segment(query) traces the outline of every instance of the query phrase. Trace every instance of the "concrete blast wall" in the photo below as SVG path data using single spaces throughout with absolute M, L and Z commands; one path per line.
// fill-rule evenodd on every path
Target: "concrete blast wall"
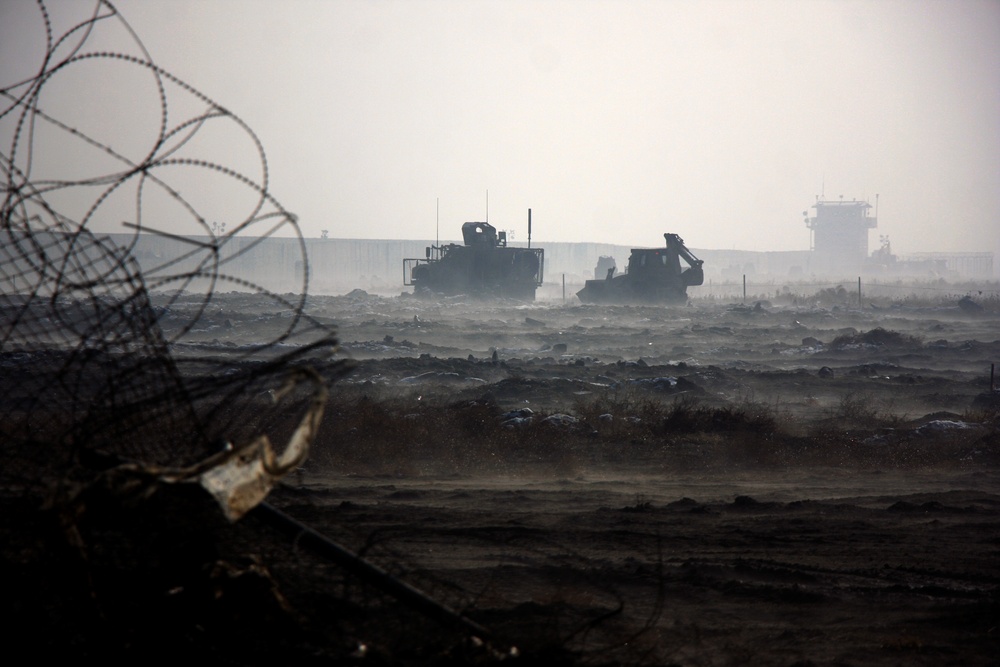
M 228 238 L 218 254 L 219 271 L 228 278 L 214 288 L 221 291 L 242 291 L 241 281 L 262 285 L 273 291 L 298 291 L 302 286 L 305 267 L 301 258 L 307 257 L 309 273 L 308 290 L 317 294 L 342 294 L 357 288 L 379 294 L 392 295 L 411 290 L 404 286 L 403 258 L 425 258 L 425 249 L 435 242 L 428 240 L 394 240 L 262 238 L 238 237 Z M 764 252 L 690 248 L 704 262 L 705 284 L 738 281 L 744 276 L 750 279 L 800 280 L 816 276 L 814 252 L 808 251 L 786 251 Z M 569 286 L 582 286 L 584 280 L 594 278 L 594 270 L 601 256 L 613 256 L 619 273 L 625 269 L 632 246 L 592 243 L 532 243 L 544 250 L 544 290 L 551 291 L 565 282 Z M 111 242 L 128 247 L 141 266 L 151 287 L 156 287 L 155 280 L 168 265 L 170 276 L 198 269 L 198 262 L 205 262 L 205 252 L 191 254 L 192 244 L 181 240 L 148 234 L 131 235 L 108 235 Z M 993 262 L 991 257 L 969 265 L 980 271 L 988 270 L 991 275 L 965 276 L 992 279 Z M 858 273 L 845 271 L 843 275 L 830 276 L 833 280 L 855 279 Z M 957 266 L 962 266 L 960 253 L 951 258 Z M 195 239 L 195 243 L 208 244 L 209 238 Z M 442 240 L 441 244 L 462 242 L 458 240 Z M 527 244 L 510 244 L 521 248 Z

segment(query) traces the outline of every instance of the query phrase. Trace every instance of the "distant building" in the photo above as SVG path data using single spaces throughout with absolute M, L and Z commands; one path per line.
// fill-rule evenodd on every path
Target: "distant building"
M 990 278 L 994 277 L 994 257 L 992 252 L 920 252 L 912 254 L 903 261 L 918 262 L 932 262 L 940 264 L 949 272 L 961 277 Z
M 871 205 L 866 201 L 853 200 L 845 201 L 842 196 L 837 200 L 823 200 L 818 196 L 814 206 L 815 216 L 809 217 L 808 212 L 804 212 L 805 223 L 811 232 L 810 249 L 814 254 L 812 272 L 823 275 L 859 275 L 868 257 L 868 232 L 877 226 L 877 218 L 870 215 Z

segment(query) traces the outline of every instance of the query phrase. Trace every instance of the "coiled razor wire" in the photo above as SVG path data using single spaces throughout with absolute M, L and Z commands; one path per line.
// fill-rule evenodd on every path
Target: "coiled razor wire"
M 271 398 L 289 364 L 328 358 L 337 347 L 333 330 L 303 313 L 308 289 L 308 258 L 297 220 L 269 191 L 267 158 L 260 140 L 242 119 L 157 65 L 112 2 L 97 0 L 87 14 L 68 22 L 52 15 L 44 1 L 17 7 L 31 21 L 4 30 L 37 30 L 38 60 L 20 69 L 18 80 L 0 82 L 0 453 L 0 480 L 4 488 L 28 491 L 88 472 L 94 459 L 125 460 L 155 466 L 187 467 L 263 430 L 276 429 L 275 440 L 289 433 L 300 416 L 286 404 L 279 410 Z M 201 355 L 192 335 L 215 315 L 213 297 L 223 289 L 249 293 L 285 316 L 264 342 L 227 348 L 225 355 Z M 111 120 L 81 129 L 73 104 L 56 104 L 66 86 L 100 97 L 131 80 L 118 75 L 122 66 L 143 80 L 115 98 L 146 99 L 160 112 L 154 131 L 140 144 L 130 140 L 121 149 L 114 130 L 134 123 L 137 104 L 101 109 Z M 296 290 L 283 292 L 259 279 L 238 259 L 272 236 L 296 238 Z M 204 175 L 235 185 L 226 189 L 227 222 L 210 221 L 174 182 Z M 260 176 L 254 179 L 227 162 L 233 129 L 259 161 Z M 183 252 L 166 260 L 136 260 L 137 244 L 152 237 L 183 245 Z M 214 132 L 227 132 L 221 159 L 205 158 Z M 81 5 L 55 5 L 61 15 Z M 179 110 L 195 109 L 193 115 L 175 120 Z M 130 219 L 115 218 L 126 202 Z M 155 215 L 167 202 L 171 216 Z M 75 170 L 73 177 L 52 176 Z M 297 398 L 301 410 L 309 400 Z

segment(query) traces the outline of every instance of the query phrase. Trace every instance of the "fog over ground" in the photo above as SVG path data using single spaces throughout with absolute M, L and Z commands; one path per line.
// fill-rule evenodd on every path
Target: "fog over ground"
M 198 0 L 121 0 L 113 3 L 157 64 L 240 117 L 256 133 L 266 150 L 271 192 L 298 217 L 306 237 L 457 240 L 463 221 L 487 219 L 499 229 L 512 230 L 514 243 L 527 241 L 527 209 L 532 209 L 532 242 L 587 241 L 640 246 L 660 245 L 664 231 L 677 232 L 695 249 L 808 250 L 810 237 L 802 217 L 817 197 L 878 200 L 879 227 L 871 232 L 870 250 L 887 234 L 896 253 L 1000 251 L 1000 3 L 989 0 L 834 1 L 508 1 Z M 82 123 L 92 113 L 91 132 L 114 116 L 107 142 L 127 146 L 129 133 L 160 113 L 156 92 L 106 65 L 81 63 L 68 72 L 62 97 L 53 81 L 41 102 L 47 112 Z M 35 2 L 5 2 L 0 9 L 0 80 L 3 86 L 36 69 L 45 38 Z M 256 156 L 244 138 L 218 137 L 203 146 L 254 173 Z M 65 27 L 93 12 L 92 0 L 65 0 L 48 5 L 54 22 Z M 124 29 L 101 38 L 106 49 L 135 52 Z M 40 145 L 36 154 L 67 156 L 64 144 Z M 174 105 L 174 120 L 188 112 Z

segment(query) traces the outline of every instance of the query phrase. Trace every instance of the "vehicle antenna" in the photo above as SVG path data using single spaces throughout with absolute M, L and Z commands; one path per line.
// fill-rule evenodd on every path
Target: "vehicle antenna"
M 436 238 L 435 245 L 440 245 L 439 240 L 439 197 L 436 200 Z
M 530 250 L 531 244 L 530 246 L 531 240 L 531 210 L 529 207 L 528 212 L 528 242 L 527 246 Z

